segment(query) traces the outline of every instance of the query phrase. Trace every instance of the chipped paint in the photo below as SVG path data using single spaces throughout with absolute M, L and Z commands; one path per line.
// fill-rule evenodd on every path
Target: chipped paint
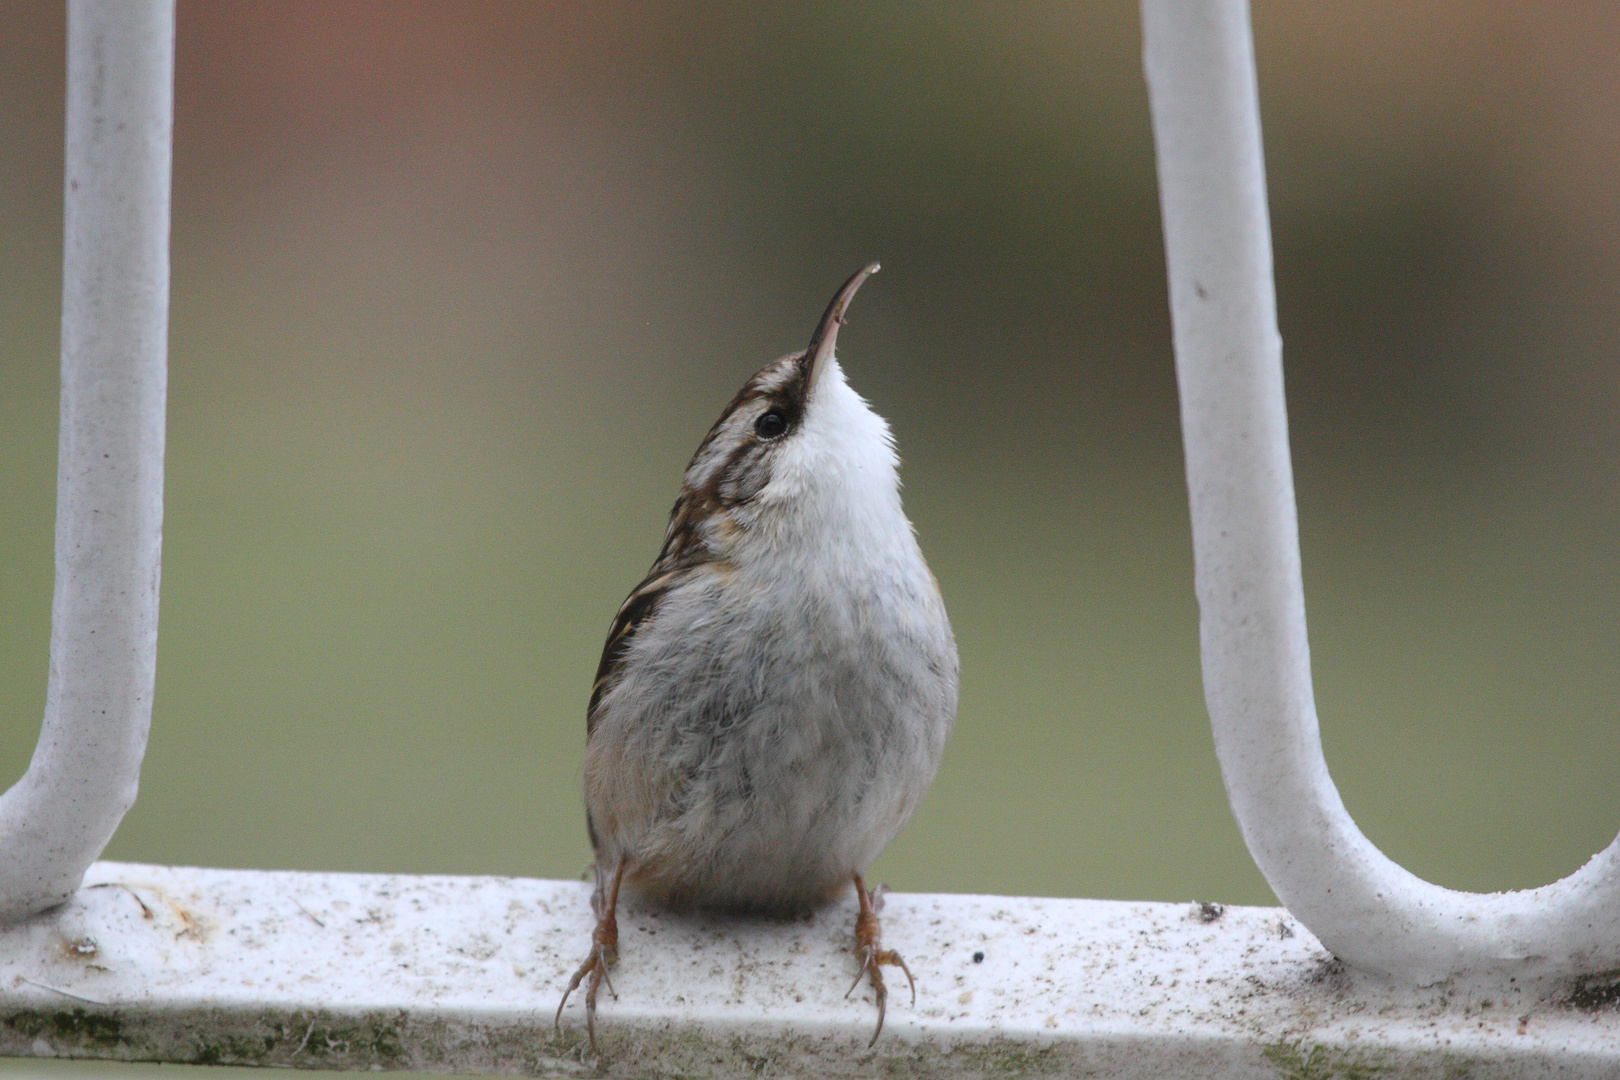
M 1610 1004 L 1613 976 L 1564 987 L 1521 982 L 1404 989 L 1345 969 L 1281 909 L 1227 907 L 1210 920 L 1209 905 L 889 894 L 884 942 L 903 952 L 918 978 L 918 1003 L 892 998 L 883 1038 L 868 1050 L 874 1008 L 866 994 L 843 998 L 856 966 L 849 950 L 853 900 L 806 920 L 700 919 L 630 908 L 621 915 L 621 961 L 597 1019 L 601 1059 L 587 1057 L 580 1007 L 571 1002 L 558 1035 L 550 1023 L 559 992 L 590 936 L 588 888 L 579 882 L 201 870 L 101 863 L 69 904 L 0 931 L 0 1054 L 313 1068 L 607 1077 L 1261 1077 L 1282 1080 L 1363 1080 L 1374 1077 L 1620 1077 L 1620 1011 Z

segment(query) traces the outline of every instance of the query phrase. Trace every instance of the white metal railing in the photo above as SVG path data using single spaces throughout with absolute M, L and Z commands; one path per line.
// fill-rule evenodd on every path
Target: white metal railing
M 1427 884 L 1388 859 L 1358 829 L 1343 805 L 1323 758 L 1313 697 L 1273 279 L 1252 38 L 1245 1 L 1144 0 L 1144 53 L 1156 139 L 1192 522 L 1205 694 L 1227 791 L 1248 848 L 1281 901 L 1340 957 L 1358 967 L 1424 983 L 1482 971 L 1571 975 L 1620 967 L 1620 838 L 1573 875 L 1544 888 L 1484 896 Z
M 71 895 L 134 801 L 149 728 L 155 667 L 163 496 L 174 17 L 173 2 L 102 3 L 70 0 L 68 19 L 63 318 L 55 585 L 46 708 L 39 742 L 26 775 L 0 798 L 0 920 L 36 912 Z
M 588 888 L 572 882 L 302 874 L 92 864 L 133 798 L 150 715 L 160 543 L 173 0 L 70 0 L 62 435 L 50 687 L 42 738 L 28 773 L 0 802 L 0 1053 L 247 1064 L 546 1073 L 687 1073 L 1017 1075 L 1091 1070 L 1108 1075 L 1371 1075 L 1380 1069 L 1620 1076 L 1620 847 L 1612 847 L 1567 880 L 1526 892 L 1477 897 L 1425 884 L 1380 855 L 1345 813 L 1323 761 L 1312 702 L 1248 12 L 1244 0 L 1143 0 L 1144 48 L 1157 146 L 1193 522 L 1207 700 L 1229 795 L 1250 850 L 1288 910 L 893 894 L 886 935 L 912 962 L 924 991 L 915 1010 L 893 1009 L 883 1042 L 868 1050 L 869 1008 L 842 1001 L 850 912 L 834 909 L 806 923 L 687 919 L 631 909 L 622 920 L 637 948 L 615 975 L 620 997 L 601 1017 L 602 1061 L 586 1062 L 577 1022 L 553 1035 L 550 1010 L 589 933 Z
M 1450 985 L 1422 991 L 1343 969 L 1293 917 L 1278 909 L 981 896 L 888 894 L 884 941 L 907 957 L 920 986 L 916 1006 L 892 1000 L 883 1037 L 871 1048 L 871 1001 L 844 998 L 856 965 L 849 947 L 854 901 L 801 921 L 685 918 L 621 908 L 624 955 L 597 1021 L 601 1061 L 585 1056 L 583 1023 L 574 1007 L 554 1035 L 551 1012 L 592 924 L 588 886 L 579 882 L 188 869 L 99 863 L 60 914 L 0 930 L 0 1053 L 250 1065 L 611 1076 L 998 1077 L 1291 1078 L 1620 1076 L 1615 1013 L 1551 1003 L 1532 985 Z

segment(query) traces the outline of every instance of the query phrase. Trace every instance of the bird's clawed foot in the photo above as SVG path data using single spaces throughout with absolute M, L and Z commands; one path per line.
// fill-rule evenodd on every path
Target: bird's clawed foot
M 616 915 L 617 896 L 624 869 L 622 862 L 605 897 L 600 887 L 593 899 L 593 907 L 597 909 L 598 920 L 592 936 L 592 947 L 588 956 L 572 976 L 563 994 L 554 1019 L 554 1029 L 561 1035 L 560 1019 L 568 998 L 582 981 L 586 981 L 585 1006 L 590 1051 L 594 1055 L 598 1054 L 594 1025 L 598 989 L 605 981 L 611 995 L 617 996 L 608 973 L 611 966 L 618 960 L 618 935 Z
M 868 1046 L 874 1045 L 881 1033 L 886 1013 L 887 990 L 881 972 L 881 965 L 897 966 L 907 975 L 913 1006 L 916 999 L 915 980 L 907 965 L 897 952 L 881 948 L 881 925 L 877 913 L 882 909 L 883 895 L 882 887 L 869 892 L 865 887 L 860 875 L 853 876 L 860 907 L 856 923 L 856 953 L 861 963 L 861 968 L 845 998 L 857 987 L 863 977 L 868 979 L 874 991 L 879 1014 L 876 1027 Z
M 594 1025 L 598 989 L 604 981 L 616 998 L 607 970 L 617 957 L 617 930 L 610 920 L 604 920 L 610 923 L 605 934 L 600 921 L 594 934 L 592 951 L 572 976 L 559 1004 L 553 1025 L 560 1036 L 560 1018 L 569 996 L 586 979 L 585 1005 L 588 1037 L 592 1055 L 597 1053 Z

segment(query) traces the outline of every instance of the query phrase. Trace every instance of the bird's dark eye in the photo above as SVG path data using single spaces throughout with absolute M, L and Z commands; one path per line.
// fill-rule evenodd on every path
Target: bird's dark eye
M 781 411 L 772 408 L 757 418 L 754 425 L 755 434 L 760 438 L 768 440 L 780 437 L 787 430 L 787 420 Z

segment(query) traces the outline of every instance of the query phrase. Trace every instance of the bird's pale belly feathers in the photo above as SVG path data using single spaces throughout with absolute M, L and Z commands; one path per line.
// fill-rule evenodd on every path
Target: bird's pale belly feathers
M 914 810 L 937 770 L 956 707 L 956 652 L 937 589 L 907 529 L 901 551 L 866 553 L 841 573 L 765 571 L 718 564 L 703 568 L 669 592 L 628 648 L 620 681 L 601 701 L 585 761 L 586 799 L 602 867 L 630 857 L 626 882 L 650 900 L 677 908 L 798 912 L 828 900 L 882 851 Z

